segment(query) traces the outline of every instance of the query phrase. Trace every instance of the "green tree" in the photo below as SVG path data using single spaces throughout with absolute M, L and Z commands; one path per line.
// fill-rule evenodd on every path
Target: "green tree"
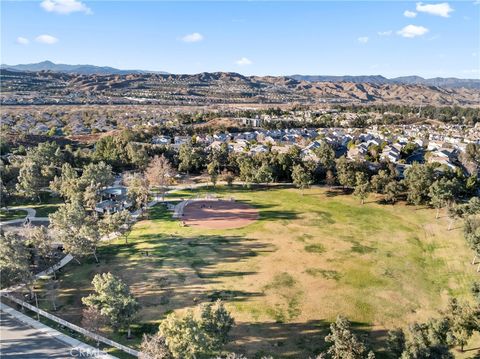
M 15 284 L 24 284 L 32 291 L 31 285 L 33 281 L 33 276 L 30 270 L 30 259 L 31 255 L 22 238 L 14 232 L 8 232 L 4 233 L 0 228 L 0 263 L 1 285 L 3 287 L 8 287 Z
M 408 329 L 407 339 L 404 352 L 402 354 L 401 359 L 425 359 L 429 358 L 448 359 L 453 359 L 453 355 L 449 352 L 447 343 L 438 340 L 438 335 L 432 332 L 432 323 L 428 324 L 424 323 L 415 323 L 410 325 Z
M 45 263 L 48 268 L 53 268 L 53 274 L 55 278 L 56 276 L 54 264 L 57 262 L 56 253 L 56 243 L 58 242 L 48 231 L 47 227 L 43 226 L 39 226 L 37 227 L 33 227 L 28 230 L 27 235 L 28 241 L 33 247 L 36 251 L 38 255 Z
M 348 320 L 342 316 L 338 316 L 335 323 L 330 324 L 330 333 L 325 338 L 325 342 L 332 344 L 327 351 L 327 353 L 331 359 L 365 359 L 368 355 L 368 358 L 374 358 L 373 354 L 369 353 L 364 343 L 358 339 L 356 335 L 351 332 L 351 326 Z
M 472 264 L 475 264 L 477 255 L 480 255 L 480 219 L 476 216 L 470 216 L 465 219 L 464 224 L 464 236 L 467 243 L 474 252 L 474 256 Z M 477 269 L 477 272 L 480 271 L 480 264 Z
M 223 345 L 228 342 L 228 334 L 234 324 L 234 320 L 219 300 L 215 303 L 210 303 L 197 308 L 196 312 L 189 310 L 184 316 L 178 316 L 173 313 L 168 315 L 166 319 L 160 324 L 160 334 L 164 337 L 169 348 L 174 357 L 189 359 L 204 355 L 209 355 L 220 350 Z
M 340 184 L 344 187 L 354 187 L 356 182 L 355 168 L 353 163 L 348 161 L 345 157 L 341 157 L 336 160 L 336 164 L 337 178 Z
M 450 298 L 447 309 L 443 313 L 448 322 L 447 344 L 455 346 L 460 346 L 462 353 L 465 346 L 476 331 L 480 329 L 480 324 L 477 315 L 478 314 L 469 304 L 460 302 L 454 298 Z
M 98 263 L 98 258 L 96 254 L 98 243 L 100 239 L 96 217 L 89 215 L 81 204 L 77 201 L 61 205 L 57 211 L 49 215 L 50 227 L 57 232 L 62 240 L 65 251 L 73 256 L 76 260 L 89 254 L 92 254 Z
M 303 189 L 307 188 L 311 185 L 312 181 L 313 183 L 311 174 L 301 165 L 294 165 L 292 169 L 292 173 L 291 175 L 293 182 L 297 188 L 301 189 L 303 195 Z
M 132 217 L 129 211 L 125 210 L 121 211 L 118 211 L 114 213 L 106 213 L 103 217 L 98 223 L 99 230 L 102 235 L 109 235 L 113 233 L 118 233 L 122 231 L 122 229 L 128 229 L 129 224 L 132 220 Z M 129 238 L 125 235 L 125 243 L 128 243 L 127 239 Z
M 273 182 L 273 173 L 272 169 L 268 163 L 262 163 L 262 165 L 257 170 L 254 175 L 254 182 L 262 184 L 263 183 L 268 185 L 269 183 Z
M 48 185 L 60 168 L 63 162 L 63 156 L 58 146 L 52 142 L 45 142 L 40 144 L 36 147 L 33 147 L 28 150 L 20 167 L 17 186 L 17 190 L 25 196 L 33 198 L 39 195 L 39 192 Z
M 149 197 L 149 190 L 147 180 L 142 175 L 137 173 L 129 176 L 126 179 L 128 197 L 133 202 L 134 208 L 138 209 L 142 209 L 148 205 Z
M 424 203 L 429 200 L 429 191 L 431 186 L 434 181 L 434 167 L 428 164 L 420 164 L 416 162 L 412 166 L 406 169 L 404 174 L 405 178 L 404 181 L 407 191 L 407 201 L 414 204 L 418 205 Z
M 430 201 L 431 205 L 437 209 L 436 214 L 436 219 L 438 219 L 440 209 L 446 205 L 454 200 L 458 187 L 458 181 L 454 180 L 449 180 L 444 177 L 439 180 L 436 180 L 431 186 L 429 190 Z
M 370 185 L 368 179 L 368 178 L 364 172 L 356 172 L 355 177 L 356 181 L 355 182 L 354 195 L 359 198 L 360 198 L 362 206 L 364 204 L 364 200 L 368 197 L 368 194 L 370 190 Z
M 131 336 L 130 326 L 139 307 L 138 303 L 130 291 L 129 287 L 119 278 L 109 273 L 96 274 L 92 281 L 94 288 L 94 293 L 82 299 L 83 304 L 89 307 L 93 307 L 100 311 L 101 314 L 109 318 L 111 324 L 114 329 L 126 327 L 128 332 L 127 337 L 130 338 Z
M 394 204 L 397 202 L 399 196 L 403 189 L 401 183 L 400 183 L 395 180 L 390 180 L 392 181 L 388 182 L 384 189 L 384 197 L 385 201 Z
M 234 173 L 225 170 L 225 171 L 222 172 L 222 179 L 226 182 L 229 187 L 232 187 L 233 183 L 235 179 L 235 177 Z
M 379 170 L 378 174 L 374 175 L 371 180 L 372 190 L 377 193 L 384 194 L 385 194 L 385 189 L 388 183 L 390 183 L 392 179 L 388 172 L 385 170 Z
M 314 150 L 314 152 L 317 157 L 319 162 L 325 170 L 325 171 L 334 169 L 335 167 L 335 152 L 333 148 L 327 143 L 322 141 L 320 145 L 317 149 Z
M 216 185 L 219 173 L 219 162 L 215 160 L 212 160 L 207 166 L 207 173 L 209 174 L 211 182 L 212 182 L 214 188 Z
M 406 342 L 405 335 L 402 329 L 397 328 L 388 332 L 387 343 L 388 352 L 390 357 L 394 359 L 400 358 L 402 354 L 405 350 L 405 344 Z
M 179 161 L 179 165 L 178 170 L 181 172 L 185 172 L 188 174 L 191 172 L 195 172 L 199 171 L 202 167 L 204 162 L 205 156 L 203 152 L 200 148 L 192 146 L 189 142 L 188 144 L 182 144 L 179 149 L 178 159 Z

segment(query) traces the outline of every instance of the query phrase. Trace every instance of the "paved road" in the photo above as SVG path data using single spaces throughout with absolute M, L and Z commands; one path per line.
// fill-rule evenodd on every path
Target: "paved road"
M 20 321 L 19 321 L 1 310 L 0 315 L 0 358 L 30 359 L 57 358 L 73 358 L 70 354 L 70 346 L 36 329 L 32 328 Z

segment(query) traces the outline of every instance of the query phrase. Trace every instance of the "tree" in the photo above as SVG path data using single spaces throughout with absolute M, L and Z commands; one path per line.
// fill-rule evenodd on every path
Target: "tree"
M 476 281 L 472 284 L 471 291 L 472 293 L 477 302 L 477 304 L 480 304 L 480 282 Z
M 436 219 L 438 219 L 440 209 L 450 202 L 455 198 L 455 193 L 458 183 L 444 177 L 439 180 L 436 180 L 431 186 L 429 190 L 430 201 L 431 205 L 437 209 L 436 215 Z
M 86 306 L 96 308 L 100 313 L 108 318 L 114 330 L 126 326 L 128 331 L 127 338 L 131 337 L 130 325 L 139 307 L 137 301 L 131 293 L 129 287 L 119 278 L 109 273 L 96 274 L 92 281 L 94 288 L 94 292 L 81 300 Z
M 140 174 L 134 174 L 127 177 L 126 179 L 128 198 L 133 202 L 134 208 L 138 209 L 142 209 L 148 205 L 149 195 L 149 190 L 147 182 L 145 178 Z
M 472 264 L 475 264 L 476 258 L 480 253 L 480 218 L 474 216 L 470 216 L 465 219 L 464 224 L 464 235 L 465 239 L 470 247 L 474 252 L 474 256 Z M 480 271 L 480 264 L 477 269 L 477 272 Z
M 301 189 L 303 195 L 303 189 L 307 188 L 311 185 L 312 181 L 312 177 L 310 173 L 301 165 L 294 165 L 292 169 L 292 173 L 291 175 L 293 182 L 297 188 Z
M 79 261 L 78 259 L 89 254 L 93 255 L 98 263 L 98 259 L 96 253 L 98 243 L 100 239 L 96 217 L 89 215 L 78 201 L 61 205 L 57 211 L 49 215 L 50 227 L 57 232 L 62 239 L 64 249 Z
M 222 179 L 226 182 L 229 187 L 232 187 L 232 185 L 235 179 L 235 177 L 234 173 L 225 170 L 225 171 L 222 172 Z
M 462 352 L 469 339 L 471 338 L 474 332 L 480 330 L 480 324 L 478 321 L 476 312 L 468 303 L 460 303 L 456 298 L 450 298 L 447 309 L 443 313 L 448 322 L 447 344 L 455 346 L 460 346 Z
M 386 170 L 379 170 L 378 174 L 374 175 L 371 179 L 371 183 L 373 191 L 377 193 L 383 194 L 385 193 L 385 189 L 388 183 L 392 181 L 391 177 L 387 172 Z
M 429 190 L 431 186 L 434 181 L 434 167 L 428 164 L 421 164 L 414 162 L 412 166 L 406 169 L 404 175 L 405 177 L 404 182 L 406 186 L 407 192 L 407 201 L 416 205 L 421 204 L 429 200 Z
M 33 198 L 39 196 L 40 191 L 44 184 L 43 179 L 41 175 L 41 168 L 39 164 L 34 162 L 32 159 L 26 158 L 22 164 L 19 171 L 18 182 L 16 188 L 20 193 L 27 197 Z
M 433 334 L 433 321 L 428 324 L 424 323 L 415 323 L 409 326 L 408 331 L 407 339 L 404 352 L 402 354 L 401 359 L 425 359 L 429 358 L 442 359 L 453 359 L 453 355 L 449 352 L 447 344 L 438 340 L 440 336 Z
M 17 190 L 24 195 L 33 198 L 39 195 L 40 190 L 47 186 L 54 177 L 57 170 L 59 169 L 63 162 L 63 156 L 58 146 L 53 142 L 42 142 L 37 147 L 33 147 L 28 150 L 20 167 L 17 186 Z
M 197 308 L 196 312 L 189 310 L 184 316 L 178 316 L 174 313 L 168 315 L 166 319 L 160 324 L 160 334 L 165 337 L 167 344 L 174 357 L 184 358 L 186 359 L 195 358 L 200 355 L 205 355 L 219 350 L 228 340 L 228 334 L 235 322 L 219 300 L 214 304 L 210 303 Z
M 334 185 L 336 180 L 335 178 L 334 171 L 330 169 L 326 171 L 326 176 L 325 181 L 327 185 L 331 187 L 332 186 Z
M 384 189 L 384 197 L 385 201 L 394 204 L 396 203 L 400 194 L 402 190 L 402 186 L 400 183 L 395 180 L 390 180 L 392 181 L 388 182 Z
M 113 213 L 106 213 L 103 217 L 99 222 L 99 230 L 102 235 L 109 235 L 115 233 L 121 232 L 122 228 L 128 229 L 129 224 L 132 220 L 130 212 L 126 210 L 122 210 L 124 211 L 120 211 Z M 125 236 L 125 242 L 127 245 L 127 238 L 129 237 Z
M 243 181 L 248 185 L 253 182 L 255 181 L 255 168 L 253 162 L 253 160 L 249 157 L 240 157 L 238 160 L 239 167 L 240 173 L 240 179 Z
M 197 171 L 201 169 L 203 165 L 204 161 L 204 154 L 199 147 L 194 147 L 189 143 L 187 144 L 182 144 L 179 149 L 178 159 L 179 161 L 179 165 L 178 170 L 181 172 L 185 172 L 188 174 L 192 171 Z
M 268 185 L 269 183 L 273 182 L 273 173 L 272 168 L 267 164 L 269 163 L 264 162 L 257 170 L 254 175 L 254 182 L 257 183 L 264 183 Z
M 207 166 L 207 173 L 209 174 L 211 182 L 212 182 L 214 188 L 216 185 L 219 173 L 219 164 L 216 160 L 212 160 Z
M 101 329 L 107 324 L 108 318 L 101 313 L 96 307 L 87 307 L 82 310 L 82 317 L 81 326 L 85 329 L 89 331 L 98 335 L 101 333 Z M 100 344 L 97 340 L 97 346 Z
M 325 171 L 330 170 L 332 170 L 335 166 L 335 152 L 333 148 L 327 143 L 323 141 L 322 141 L 320 145 L 317 149 L 314 150 L 314 152 L 317 157 L 319 162 L 325 170 Z
M 140 347 L 141 355 L 139 358 L 144 359 L 174 359 L 167 345 L 165 338 L 158 334 L 152 335 L 148 335 L 144 334 Z
M 345 318 L 341 316 L 338 316 L 335 323 L 330 324 L 330 334 L 325 337 L 325 341 L 332 344 L 327 351 L 327 354 L 333 359 L 363 359 L 368 356 L 370 358 L 373 354 L 368 353 L 366 346 L 358 339 L 356 335 L 351 332 L 351 327 L 349 321 Z
M 229 333 L 234 324 L 234 320 L 226 309 L 221 301 L 218 300 L 214 303 L 209 303 L 201 306 L 199 323 L 201 328 L 205 331 L 209 339 L 210 350 L 214 351 L 218 350 L 229 341 Z
M 66 200 L 71 202 L 72 201 L 81 199 L 82 189 L 80 188 L 80 184 L 79 177 L 77 171 L 68 163 L 62 164 L 61 172 L 61 176 L 55 176 L 53 180 L 50 183 L 50 189 L 58 194 Z
M 340 157 L 336 162 L 337 178 L 340 184 L 344 187 L 354 187 L 356 179 L 355 170 L 353 163 L 349 162 L 345 157 Z
M 48 233 L 48 230 L 45 226 L 31 227 L 27 233 L 28 240 L 30 244 L 34 247 L 38 254 L 46 263 L 48 268 L 52 268 L 54 277 L 56 277 L 55 269 L 54 265 L 56 261 L 56 245 L 57 241 Z
M 397 328 L 388 332 L 387 343 L 388 352 L 390 357 L 396 359 L 400 358 L 405 349 L 405 335 L 402 329 Z
M 32 293 L 31 283 L 33 282 L 33 276 L 30 270 L 30 253 L 23 240 L 14 232 L 10 232 L 4 233 L 0 228 L 0 262 L 1 284 L 2 287 L 6 287 L 20 283 L 26 285 Z
M 145 176 L 150 186 L 159 186 L 162 193 L 162 201 L 166 200 L 165 199 L 165 195 L 167 186 L 173 185 L 176 172 L 168 160 L 164 155 L 159 156 L 155 156 L 150 162 L 145 172 Z
M 365 173 L 361 172 L 356 172 L 355 179 L 356 179 L 354 191 L 354 195 L 359 198 L 360 198 L 362 206 L 364 204 L 364 200 L 368 197 L 368 194 L 370 190 L 370 185 L 367 177 Z
M 93 183 L 100 188 L 109 186 L 113 184 L 115 179 L 112 171 L 112 167 L 104 162 L 102 161 L 98 163 L 91 163 L 86 166 L 83 170 L 81 178 L 80 177 L 82 191 L 90 184 Z

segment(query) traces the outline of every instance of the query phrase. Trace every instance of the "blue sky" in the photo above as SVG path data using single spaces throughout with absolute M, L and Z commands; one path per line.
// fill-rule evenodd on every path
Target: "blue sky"
M 1 1 L 1 62 L 8 64 L 28 63 L 50 60 L 57 63 L 107 65 L 124 69 L 142 69 L 167 71 L 173 73 L 196 73 L 206 71 L 233 71 L 248 75 L 288 75 L 292 74 L 353 75 L 380 74 L 389 77 L 409 75 L 473 78 L 480 78 L 480 1 L 399 2 L 395 1 L 284 1 L 280 2 L 234 1 L 200 2 L 43 0 L 39 1 Z

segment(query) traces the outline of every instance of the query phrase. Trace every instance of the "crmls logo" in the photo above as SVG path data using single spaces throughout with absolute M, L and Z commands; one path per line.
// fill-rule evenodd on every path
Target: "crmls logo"
M 85 358 L 100 358 L 102 357 L 107 354 L 103 351 L 99 349 L 93 348 L 87 348 L 75 347 L 70 350 L 70 356 L 72 357 Z

